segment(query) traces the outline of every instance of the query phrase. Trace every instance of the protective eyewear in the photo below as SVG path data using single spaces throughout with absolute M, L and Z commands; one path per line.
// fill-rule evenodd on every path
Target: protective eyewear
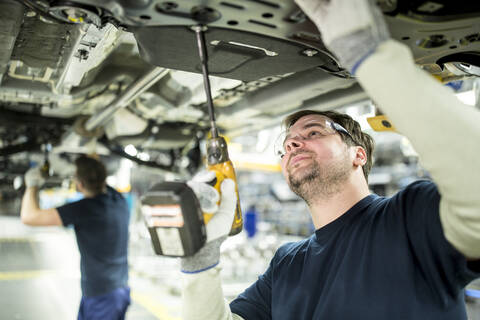
M 321 120 L 305 124 L 303 128 L 295 135 L 290 134 L 289 130 L 283 131 L 275 141 L 274 149 L 275 155 L 281 158 L 289 152 L 291 147 L 291 143 L 298 140 L 309 141 L 320 139 L 325 137 L 331 135 L 338 133 L 343 133 L 347 135 L 354 141 L 355 141 L 351 135 L 344 127 L 337 123 L 326 119 L 322 121 Z

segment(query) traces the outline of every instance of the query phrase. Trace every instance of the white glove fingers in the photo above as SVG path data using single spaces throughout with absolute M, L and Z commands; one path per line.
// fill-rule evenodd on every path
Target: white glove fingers
M 235 182 L 231 179 L 226 179 L 222 182 L 221 187 L 221 191 L 222 197 L 219 209 L 219 212 L 229 212 L 234 211 L 236 206 L 237 200 L 236 187 Z
M 376 24 L 381 16 L 376 13 L 380 12 L 377 6 L 370 0 L 333 0 L 327 1 L 323 0 L 295 0 L 299 6 L 309 17 L 316 25 L 321 32 L 323 41 L 328 46 L 334 40 L 368 28 L 376 29 Z M 338 21 L 342 21 L 341 25 Z M 375 29 L 373 32 L 379 31 Z
M 202 170 L 195 174 L 191 181 L 207 183 L 211 182 L 215 180 L 216 176 L 215 172 L 210 170 Z
M 32 168 L 27 171 L 24 178 L 25 179 L 25 183 L 27 187 L 39 187 L 44 184 L 45 180 L 42 176 L 41 171 L 39 166 Z
M 332 0 L 328 1 L 312 0 L 295 0 L 302 9 L 311 19 L 320 31 L 324 44 L 333 52 L 340 62 L 341 66 L 354 74 L 359 65 L 373 52 L 380 43 L 390 38 L 388 29 L 384 20 L 383 15 L 378 7 L 373 0 Z
M 214 213 L 219 209 L 217 204 L 220 199 L 218 191 L 213 187 L 205 183 L 201 182 L 192 181 L 188 181 L 187 184 L 194 192 L 200 204 L 202 211 L 210 213 Z
M 235 182 L 230 179 L 225 179 L 222 183 L 221 188 L 222 194 L 220 206 L 217 212 L 209 222 L 206 227 L 207 231 L 207 241 L 210 241 L 226 235 L 230 232 L 231 227 L 235 213 L 237 198 L 236 199 Z

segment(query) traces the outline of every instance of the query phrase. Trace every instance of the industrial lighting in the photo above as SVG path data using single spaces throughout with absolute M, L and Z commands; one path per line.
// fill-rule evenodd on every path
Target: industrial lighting
M 149 161 L 150 159 L 150 157 L 148 153 L 144 152 L 139 152 L 137 156 L 140 160 L 145 161 Z
M 345 113 L 350 116 L 360 124 L 362 131 L 371 130 L 371 126 L 368 123 L 367 118 L 375 116 L 375 108 L 373 104 L 369 101 L 363 102 L 358 104 L 346 107 L 344 110 Z
M 130 144 L 128 145 L 124 148 L 124 150 L 128 155 L 133 156 L 135 157 L 137 154 L 138 153 L 136 147 Z
M 468 105 L 475 106 L 476 102 L 475 92 L 472 90 L 468 91 L 467 91 L 459 93 L 456 94 L 457 98 L 464 103 Z
M 111 186 L 116 186 L 117 182 L 117 177 L 113 175 L 109 176 L 107 176 L 106 181 L 107 184 Z

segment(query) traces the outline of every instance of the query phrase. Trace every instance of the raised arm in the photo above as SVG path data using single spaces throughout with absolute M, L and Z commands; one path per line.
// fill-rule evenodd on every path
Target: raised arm
M 333 0 L 329 1 L 315 0 L 296 0 L 321 31 L 324 42 L 338 57 L 344 66 L 357 76 L 361 85 L 392 121 L 402 134 L 408 137 L 419 154 L 423 166 L 429 171 L 436 183 L 441 194 L 440 217 L 445 235 L 449 242 L 469 259 L 480 259 L 480 172 L 478 166 L 480 155 L 480 112 L 474 108 L 461 103 L 449 89 L 443 86 L 431 76 L 416 66 L 408 47 L 390 39 L 385 23 L 379 10 L 368 0 Z
M 408 137 L 420 156 L 422 164 L 430 173 L 437 185 L 442 196 L 440 204 L 440 216 L 445 235 L 449 242 L 468 258 L 480 259 L 480 171 L 478 167 L 480 156 L 480 112 L 473 107 L 465 105 L 458 100 L 449 88 L 441 85 L 438 81 L 415 65 L 409 49 L 403 44 L 390 40 L 380 45 L 375 52 L 360 65 L 357 73 L 360 83 L 402 133 Z
M 236 202 L 235 184 L 233 180 L 227 179 L 222 183 L 222 197 L 219 209 L 207 225 L 207 242 L 203 248 L 192 257 L 182 258 L 182 284 L 183 290 L 182 294 L 183 314 L 183 319 L 188 320 L 192 319 L 199 320 L 243 320 L 240 316 L 231 313 L 228 303 L 224 297 L 221 283 L 219 263 L 220 255 L 220 246 L 227 236 L 230 230 L 233 220 L 235 210 Z M 189 184 L 198 196 L 196 197 L 201 197 L 203 193 L 196 190 L 195 185 Z
M 62 221 L 57 210 L 53 208 L 44 210 L 40 209 L 38 197 L 38 187 L 43 184 L 43 179 L 38 168 L 32 168 L 25 174 L 26 189 L 22 200 L 21 211 L 20 213 L 22 222 L 25 224 L 35 226 L 62 226 Z

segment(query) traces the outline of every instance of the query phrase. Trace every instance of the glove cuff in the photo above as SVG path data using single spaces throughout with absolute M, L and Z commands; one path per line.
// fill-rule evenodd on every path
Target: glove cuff
M 366 58 L 372 54 L 381 43 L 389 39 L 388 32 L 382 33 L 375 32 L 371 29 L 364 29 L 334 40 L 329 44 L 329 48 L 334 52 L 340 61 L 341 65 L 346 69 L 350 71 L 352 75 L 354 75 L 358 67 Z
M 185 257 L 181 259 L 181 271 L 184 273 L 198 273 L 210 269 L 214 267 L 219 263 L 220 255 L 220 247 L 222 243 L 228 236 L 223 236 L 219 238 L 207 243 L 194 255 L 189 257 Z

